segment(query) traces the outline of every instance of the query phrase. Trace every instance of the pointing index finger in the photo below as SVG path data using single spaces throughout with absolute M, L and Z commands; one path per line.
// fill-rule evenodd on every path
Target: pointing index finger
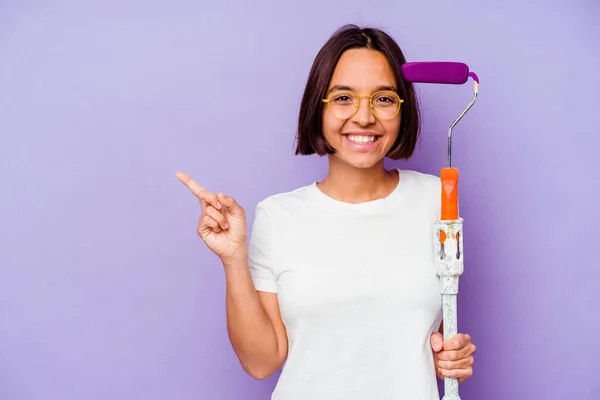
M 190 177 L 190 176 L 183 172 L 180 171 L 176 173 L 176 177 L 199 199 L 202 203 L 206 203 L 210 204 L 216 208 L 220 210 L 221 206 L 217 200 L 216 195 L 208 191 Z

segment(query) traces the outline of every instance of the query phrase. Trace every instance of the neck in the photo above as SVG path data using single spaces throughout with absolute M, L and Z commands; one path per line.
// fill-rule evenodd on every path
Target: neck
M 317 184 L 320 190 L 325 194 L 337 200 L 350 203 L 361 203 L 387 197 L 397 186 L 399 177 L 396 171 L 389 171 L 384 168 L 383 160 L 371 167 L 367 168 L 357 168 L 345 163 L 333 156 L 329 156 L 329 171 L 326 177 L 322 181 Z

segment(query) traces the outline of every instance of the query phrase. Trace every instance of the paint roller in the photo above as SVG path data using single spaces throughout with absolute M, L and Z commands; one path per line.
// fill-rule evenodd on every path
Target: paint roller
M 458 201 L 458 182 L 459 174 L 458 169 L 452 167 L 452 131 L 456 125 L 472 107 L 477 98 L 479 86 L 479 79 L 475 73 L 470 72 L 467 64 L 459 62 L 435 61 L 411 62 L 401 65 L 401 73 L 405 81 L 416 83 L 461 85 L 466 83 L 470 76 L 474 81 L 474 94 L 471 101 L 450 126 L 448 132 L 448 166 L 441 169 L 440 173 L 441 189 L 441 204 L 440 217 L 434 221 L 434 236 L 436 267 L 436 274 L 440 277 L 441 289 L 443 301 L 443 334 L 445 340 L 457 335 L 457 306 L 458 284 L 459 276 L 464 272 L 463 255 L 463 219 L 459 216 Z M 445 377 L 444 382 L 444 395 L 443 400 L 460 400 L 457 378 Z

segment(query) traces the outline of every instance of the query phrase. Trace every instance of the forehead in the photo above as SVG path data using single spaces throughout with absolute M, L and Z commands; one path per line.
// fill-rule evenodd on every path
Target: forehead
M 367 90 L 383 85 L 396 86 L 395 78 L 390 64 L 385 55 L 378 51 L 362 48 L 348 50 L 343 53 L 338 62 L 335 69 L 329 86 L 340 85 L 350 86 L 356 89 Z

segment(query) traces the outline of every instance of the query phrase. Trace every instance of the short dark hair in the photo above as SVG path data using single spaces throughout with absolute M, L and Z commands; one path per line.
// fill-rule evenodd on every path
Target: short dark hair
M 332 154 L 336 151 L 326 141 L 322 131 L 322 120 L 323 104 L 322 100 L 326 94 L 332 76 L 341 55 L 347 50 L 357 48 L 366 48 L 382 52 L 387 58 L 393 71 L 397 84 L 399 96 L 404 99 L 401 114 L 401 125 L 398 138 L 386 156 L 392 159 L 408 159 L 413 153 L 418 139 L 420 128 L 420 119 L 418 106 L 412 83 L 404 81 L 400 68 L 406 61 L 402 51 L 396 42 L 386 33 L 381 30 L 373 28 L 363 28 L 350 24 L 342 27 L 335 32 L 319 51 L 312 65 L 308 78 L 300 107 L 297 136 L 297 144 L 295 154 L 308 155 L 316 153 L 320 155 Z

